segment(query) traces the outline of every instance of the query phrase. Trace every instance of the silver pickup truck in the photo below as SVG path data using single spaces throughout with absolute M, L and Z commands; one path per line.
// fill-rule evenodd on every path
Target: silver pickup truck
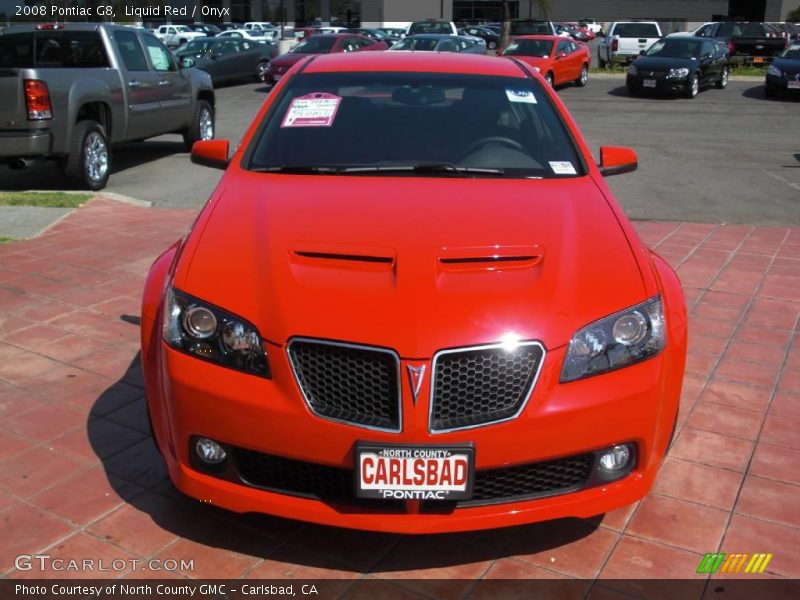
M 67 175 L 82 187 L 97 191 L 106 185 L 111 169 L 111 145 L 144 139 L 167 133 L 182 133 L 188 149 L 195 141 L 214 138 L 215 97 L 210 75 L 197 69 L 182 69 L 173 56 L 155 36 L 145 30 L 122 26 L 98 24 L 34 24 L 10 27 L 0 32 L 0 162 L 15 168 L 23 168 L 36 159 L 55 159 Z

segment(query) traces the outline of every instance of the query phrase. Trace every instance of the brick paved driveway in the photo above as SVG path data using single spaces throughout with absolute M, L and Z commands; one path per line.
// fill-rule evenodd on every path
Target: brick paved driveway
M 137 350 L 139 297 L 146 271 L 154 256 L 186 230 L 195 211 L 139 208 L 98 198 L 37 239 L 0 245 L 0 540 L 0 573 L 7 577 L 60 576 L 64 573 L 14 570 L 14 556 L 44 551 L 57 558 L 194 558 L 194 571 L 177 574 L 182 577 L 265 577 L 401 578 L 413 589 L 417 577 L 442 579 L 422 592 L 434 596 L 460 597 L 474 586 L 473 578 L 650 578 L 691 578 L 705 552 L 773 552 L 769 576 L 800 578 L 800 339 L 800 229 L 646 222 L 636 224 L 643 238 L 679 269 L 690 306 L 690 348 L 677 439 L 652 493 L 639 504 L 590 521 L 569 520 L 471 534 L 411 537 L 340 530 L 262 516 L 237 516 L 181 497 L 172 488 L 149 437 Z

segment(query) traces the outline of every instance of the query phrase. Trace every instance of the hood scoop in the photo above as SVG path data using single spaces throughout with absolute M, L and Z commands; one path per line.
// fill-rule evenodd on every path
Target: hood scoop
M 537 244 L 532 245 L 521 245 L 505 246 L 499 245 L 475 247 L 443 247 L 438 256 L 438 260 L 441 270 L 457 272 L 470 271 L 497 271 L 517 269 L 530 269 L 540 263 L 544 256 L 544 250 Z
M 341 244 L 325 244 L 303 243 L 290 248 L 290 263 L 320 267 L 376 271 L 383 271 L 394 270 L 396 263 L 396 253 L 392 248 Z

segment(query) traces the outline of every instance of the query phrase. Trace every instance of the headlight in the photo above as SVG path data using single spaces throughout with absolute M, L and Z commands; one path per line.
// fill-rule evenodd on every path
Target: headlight
M 767 70 L 767 74 L 777 77 L 782 77 L 782 71 L 777 67 L 773 65 L 770 65 Z
M 635 65 L 631 64 L 628 69 L 628 73 L 632 76 L 636 76 L 638 72 L 638 71 Z
M 229 368 L 267 378 L 271 377 L 267 358 L 260 335 L 253 325 L 237 316 L 170 287 L 167 293 L 164 310 L 163 336 L 168 345 L 176 349 L 201 359 Z
M 676 69 L 674 68 L 669 70 L 666 76 L 667 79 L 682 79 L 686 78 L 689 74 L 689 68 L 678 68 Z
M 563 383 L 627 366 L 654 356 L 664 348 L 666 341 L 665 320 L 660 296 L 656 296 L 643 303 L 601 319 L 579 330 L 570 341 L 559 381 Z

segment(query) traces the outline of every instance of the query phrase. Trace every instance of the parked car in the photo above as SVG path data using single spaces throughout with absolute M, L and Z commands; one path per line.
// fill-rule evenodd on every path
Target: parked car
M 629 93 L 634 96 L 644 92 L 680 94 L 694 99 L 703 87 L 712 84 L 721 90 L 727 86 L 729 73 L 727 54 L 724 45 L 705 39 L 694 37 L 665 37 L 654 44 L 629 66 L 626 82 Z
M 76 23 L 9 26 L 0 36 L 0 160 L 13 168 L 23 168 L 38 159 L 54 159 L 69 178 L 81 186 L 93 190 L 102 189 L 108 181 L 112 164 L 111 145 L 140 140 L 167 133 L 182 133 L 188 150 L 195 141 L 213 138 L 215 97 L 209 74 L 193 69 L 183 70 L 163 43 L 149 32 L 121 26 Z
M 546 35 L 559 36 L 553 23 L 549 21 L 534 19 L 517 19 L 511 21 L 509 27 L 509 34 L 511 38 L 526 35 Z
M 634 150 L 601 147 L 599 166 L 564 105 L 539 75 L 531 76 L 510 59 L 475 55 L 370 53 L 358 58 L 331 54 L 308 61 L 281 81 L 279 92 L 269 96 L 230 157 L 228 143 L 217 140 L 196 145 L 192 160 L 227 170 L 188 234 L 156 259 L 147 278 L 141 313 L 142 361 L 151 428 L 173 484 L 188 496 L 240 513 L 260 512 L 333 526 L 409 534 L 436 533 L 502 527 L 565 517 L 589 518 L 643 499 L 653 484 L 675 431 L 686 355 L 687 321 L 685 300 L 676 273 L 641 241 L 603 177 L 637 168 Z
M 483 26 L 467 26 L 459 31 L 460 34 L 483 39 L 488 50 L 495 50 L 498 48 L 500 41 L 500 36 L 492 30 Z
M 375 28 L 348 28 L 346 32 L 362 35 L 371 39 L 377 42 L 381 42 L 385 43 L 389 46 L 396 42 L 399 38 L 394 37 L 379 29 Z
M 557 34 L 561 37 L 569 37 L 573 40 L 585 43 L 590 41 L 590 34 L 588 30 L 583 29 L 579 29 L 576 25 L 568 23 L 554 23 Z M 594 39 L 594 34 L 591 34 L 591 39 Z
M 193 40 L 181 48 L 176 54 L 183 68 L 196 67 L 210 74 L 215 86 L 233 81 L 250 80 L 265 81 L 270 62 L 278 53 L 277 47 L 273 44 L 256 43 L 243 39 L 212 37 Z
M 276 32 L 279 36 L 279 33 L 274 30 L 268 30 L 268 31 L 257 29 L 246 30 L 244 29 L 229 29 L 217 35 L 216 37 L 227 38 L 242 39 L 258 43 L 270 43 L 276 40 Z
M 615 22 L 610 25 L 605 37 L 598 43 L 598 65 L 604 68 L 607 64 L 622 63 L 629 63 L 636 59 L 642 51 L 646 50 L 663 36 L 658 22 L 634 21 L 636 22 Z
M 458 29 L 454 22 L 429 19 L 428 20 L 412 22 L 406 30 L 406 36 L 422 34 L 431 34 L 458 35 Z
M 256 30 L 263 31 L 276 29 L 275 23 L 267 22 L 245 22 L 243 28 L 247 30 Z
M 392 42 L 396 42 L 405 37 L 407 29 L 385 27 L 383 28 L 379 28 L 379 30 L 387 34 L 392 40 Z
M 597 36 L 602 34 L 602 24 L 593 19 L 580 19 L 577 26 L 585 28 L 589 30 Z
M 476 54 L 486 54 L 486 46 L 484 41 L 479 38 L 470 38 L 463 36 L 457 36 L 446 34 L 416 34 L 408 36 L 391 47 L 389 51 L 442 52 L 452 52 Z
M 302 41 L 288 52 L 275 58 L 271 61 L 264 82 L 273 84 L 279 81 L 289 70 L 294 64 L 311 54 L 322 54 L 367 51 L 381 51 L 389 49 L 387 44 L 373 40 L 362 35 L 346 33 L 342 34 L 324 34 L 314 35 Z
M 733 62 L 751 62 L 757 64 L 768 62 L 786 48 L 788 40 L 772 34 L 762 22 L 747 22 L 727 21 L 707 23 L 695 32 L 695 36 L 722 42 L 727 46 L 729 58 Z
M 195 38 L 204 37 L 207 35 L 205 32 L 195 31 L 184 25 L 161 25 L 155 31 L 155 36 L 159 39 L 169 48 L 175 48 L 180 46 Z
M 785 93 L 800 94 L 800 43 L 792 43 L 780 56 L 776 58 L 768 68 L 765 81 L 765 94 L 770 97 L 774 97 Z
M 215 36 L 223 31 L 220 27 L 212 23 L 202 23 L 198 24 L 187 25 L 194 31 L 202 33 L 209 37 Z
M 515 38 L 500 52 L 500 56 L 511 56 L 531 66 L 535 71 L 540 72 L 550 86 L 573 82 L 580 87 L 585 86 L 588 82 L 591 57 L 588 46 L 556 36 L 521 36 Z

